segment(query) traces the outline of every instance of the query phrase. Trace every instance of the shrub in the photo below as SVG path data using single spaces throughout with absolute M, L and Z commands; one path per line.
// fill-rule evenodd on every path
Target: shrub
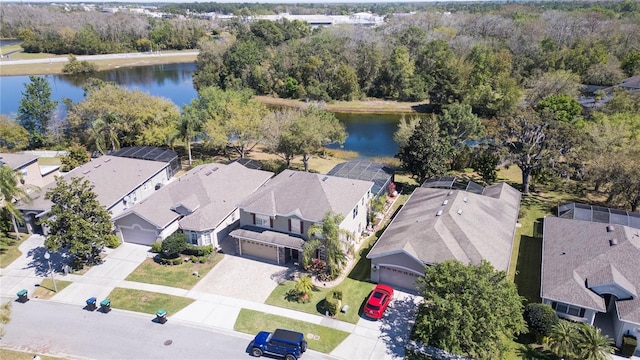
M 160 253 L 162 250 L 162 242 L 160 241 L 156 241 L 151 244 L 151 249 L 152 253 Z
M 117 248 L 119 245 L 120 247 L 121 242 L 119 237 L 115 235 L 109 235 L 105 240 L 105 246 L 109 247 L 110 248 Z
M 164 257 L 171 258 L 177 257 L 179 253 L 185 250 L 187 247 L 186 239 L 187 239 L 186 235 L 182 233 L 174 233 L 165 239 L 162 243 L 162 248 L 161 246 L 162 252 Z
M 334 291 L 330 291 L 326 296 L 324 302 L 324 310 L 328 312 L 330 316 L 334 316 L 337 314 L 339 306 L 339 300 L 335 298 L 335 294 Z
M 203 256 L 198 259 L 199 261 L 199 263 L 205 263 L 207 261 L 207 257 L 205 256 Z
M 553 327 L 558 323 L 559 319 L 556 313 L 550 305 L 538 303 L 529 303 L 525 308 L 524 317 L 530 331 L 539 336 L 545 337 L 550 335 Z
M 206 256 L 210 255 L 213 251 L 213 246 L 211 245 L 199 246 L 191 244 L 186 244 L 186 248 L 181 252 L 186 255 L 201 256 Z
M 198 260 L 198 258 L 194 255 L 193 254 L 190 258 L 190 260 L 192 263 L 196 263 Z
M 635 336 L 629 335 L 624 335 L 623 338 L 622 345 L 620 349 L 620 352 L 623 356 L 630 357 L 634 355 L 635 350 L 637 346 L 637 339 Z

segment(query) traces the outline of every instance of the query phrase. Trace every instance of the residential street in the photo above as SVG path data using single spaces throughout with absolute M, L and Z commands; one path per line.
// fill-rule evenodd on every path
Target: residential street
M 252 339 L 251 335 L 207 327 L 171 320 L 164 324 L 153 323 L 153 316 L 115 309 L 106 314 L 96 311 L 91 312 L 78 306 L 36 299 L 23 303 L 14 302 L 12 308 L 12 319 L 6 328 L 6 334 L 0 341 L 1 347 L 67 358 L 120 359 L 244 359 L 251 358 L 247 351 Z M 332 359 L 332 357 L 309 350 L 304 356 L 304 360 Z M 3 297 L 2 302 L 16 300 Z

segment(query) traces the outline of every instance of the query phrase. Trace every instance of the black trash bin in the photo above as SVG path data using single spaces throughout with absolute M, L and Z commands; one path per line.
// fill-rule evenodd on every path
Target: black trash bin
M 104 299 L 100 304 L 102 313 L 108 313 L 111 309 L 111 304 L 110 299 Z
M 162 324 L 166 323 L 167 319 L 167 311 L 165 310 L 158 310 L 156 314 L 157 320 L 158 323 Z
M 23 289 L 18 292 L 17 293 L 18 301 L 22 303 L 24 303 L 28 301 L 28 291 L 25 289 Z
M 96 297 L 90 297 L 90 298 L 86 300 L 87 310 L 92 311 L 96 310 Z

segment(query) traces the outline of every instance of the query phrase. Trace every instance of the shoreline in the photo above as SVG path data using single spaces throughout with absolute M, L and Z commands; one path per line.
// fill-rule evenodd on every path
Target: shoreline
M 115 54 L 76 56 L 79 61 L 88 61 L 98 65 L 98 71 L 110 70 L 124 67 L 132 67 L 179 63 L 195 63 L 198 51 L 171 51 L 159 53 L 137 53 Z M 425 105 L 425 102 L 401 102 L 377 99 L 338 101 L 323 103 L 323 109 L 331 112 L 367 114 L 418 114 Z M 25 59 L 0 59 L 0 77 L 5 76 L 51 75 L 62 75 L 62 69 L 68 60 L 68 55 L 32 54 L 37 58 Z M 256 98 L 265 105 L 290 107 L 295 108 L 304 108 L 310 104 L 306 102 L 294 99 L 283 99 L 259 94 Z

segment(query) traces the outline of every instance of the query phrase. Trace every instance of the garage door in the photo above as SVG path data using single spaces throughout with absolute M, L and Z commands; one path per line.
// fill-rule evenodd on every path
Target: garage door
M 241 254 L 247 256 L 255 257 L 277 263 L 278 257 L 278 248 L 274 245 L 267 244 L 259 242 L 248 240 L 242 240 L 241 247 Z
M 150 245 L 157 240 L 157 236 L 154 231 L 143 230 L 139 228 L 129 229 L 124 228 L 120 228 L 120 229 L 124 243 L 125 242 L 146 245 Z
M 413 273 L 403 270 L 384 266 L 380 266 L 379 282 L 390 285 L 395 288 L 400 288 L 404 290 L 408 290 L 411 292 L 416 292 L 416 286 L 415 281 L 420 277 Z

